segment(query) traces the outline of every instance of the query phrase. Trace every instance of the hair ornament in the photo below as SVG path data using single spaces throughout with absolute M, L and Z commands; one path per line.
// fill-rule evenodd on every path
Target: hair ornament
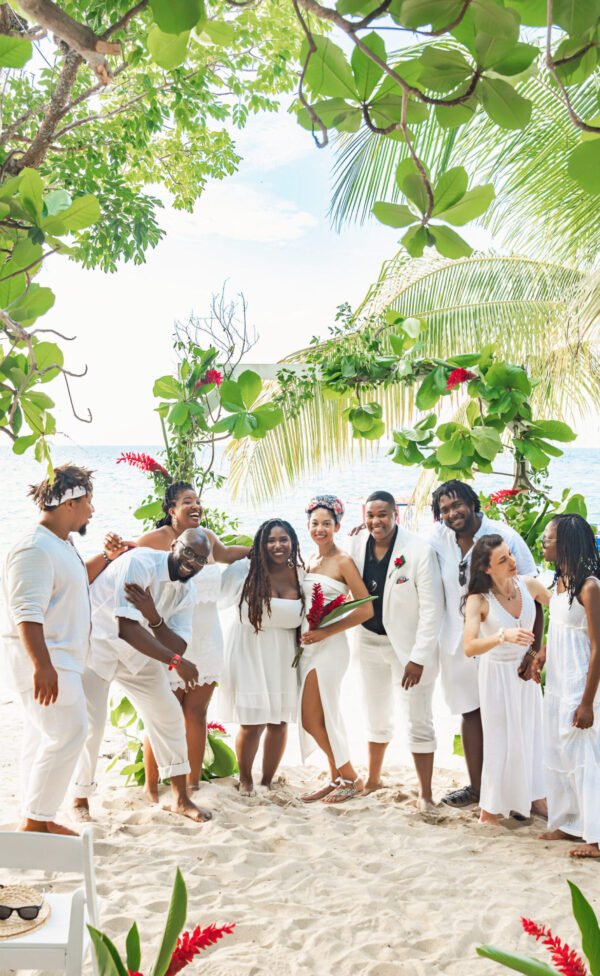
M 309 502 L 305 510 L 307 515 L 309 515 L 318 508 L 325 508 L 333 513 L 336 523 L 340 523 L 344 515 L 345 510 L 343 502 L 336 496 L 329 494 L 321 494 L 313 497 Z

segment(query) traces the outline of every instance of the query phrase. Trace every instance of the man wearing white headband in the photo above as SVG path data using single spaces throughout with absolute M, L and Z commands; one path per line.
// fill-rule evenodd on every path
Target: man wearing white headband
M 87 718 L 82 676 L 90 635 L 90 606 L 86 566 L 70 538 L 72 531 L 84 535 L 93 512 L 91 471 L 72 465 L 64 465 L 55 469 L 53 482 L 48 479 L 31 488 L 29 493 L 42 512 L 40 522 L 7 556 L 4 576 L 5 604 L 8 619 L 2 629 L 6 662 L 25 713 L 21 759 L 21 786 L 23 817 L 20 829 L 24 831 L 69 834 L 74 832 L 55 821 L 86 736 Z

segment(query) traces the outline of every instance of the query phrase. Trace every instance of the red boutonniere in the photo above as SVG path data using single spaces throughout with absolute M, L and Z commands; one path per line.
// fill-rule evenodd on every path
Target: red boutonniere
M 405 565 L 406 561 L 404 555 L 401 555 L 395 559 L 394 564 L 396 568 L 400 568 Z
M 395 574 L 395 578 L 394 582 L 397 584 L 404 583 L 408 581 L 408 577 L 399 574 L 399 572 L 406 563 L 406 559 L 404 555 L 400 555 L 394 559 L 394 567 L 390 573 L 388 578 Z

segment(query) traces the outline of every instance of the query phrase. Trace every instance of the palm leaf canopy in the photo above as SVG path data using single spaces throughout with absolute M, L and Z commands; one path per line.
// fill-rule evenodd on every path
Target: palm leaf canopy
M 560 261 L 576 259 L 579 265 L 594 260 L 600 249 L 600 195 L 591 195 L 567 175 L 567 158 L 580 141 L 580 133 L 571 123 L 559 92 L 538 75 L 520 84 L 518 91 L 533 102 L 532 118 L 525 129 L 516 131 L 502 130 L 480 109 L 469 123 L 455 129 L 441 129 L 433 116 L 414 128 L 415 148 L 436 178 L 450 166 L 464 165 L 477 182 L 493 182 L 497 198 L 480 222 L 490 229 L 499 245 L 524 253 Z M 392 139 L 385 139 L 362 127 L 356 134 L 339 134 L 334 141 L 336 158 L 333 167 L 333 185 L 330 215 L 337 230 L 346 222 L 363 223 L 372 217 L 372 205 L 379 200 L 397 202 L 401 195 L 395 181 L 395 168 L 408 154 L 405 145 Z M 598 112 L 598 72 L 571 93 L 576 112 L 585 119 L 593 118 Z
M 356 326 L 378 317 L 388 308 L 423 319 L 428 326 L 416 354 L 437 357 L 475 351 L 488 343 L 494 343 L 500 357 L 524 365 L 540 380 L 533 397 L 545 414 L 571 420 L 588 406 L 600 406 L 600 386 L 596 344 L 600 293 L 600 274 L 588 275 L 566 266 L 520 257 L 481 253 L 456 261 L 439 258 L 411 259 L 403 252 L 382 266 L 381 274 L 356 313 Z M 228 450 L 231 463 L 229 485 L 235 495 L 258 501 L 285 491 L 300 477 L 373 449 L 365 441 L 353 439 L 351 425 L 341 416 L 349 400 L 327 400 L 317 394 L 303 408 L 301 414 L 268 433 L 262 441 L 235 441 Z M 375 391 L 372 397 L 382 403 L 388 430 L 412 417 L 414 388 L 395 385 Z M 300 350 L 285 361 L 302 362 L 308 350 Z

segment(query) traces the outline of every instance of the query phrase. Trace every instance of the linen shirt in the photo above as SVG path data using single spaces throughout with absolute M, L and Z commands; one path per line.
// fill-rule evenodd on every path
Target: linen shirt
M 461 611 L 461 601 L 468 588 L 472 548 L 463 556 L 454 532 L 441 522 L 436 522 L 428 540 L 438 556 L 441 571 L 445 597 L 444 617 L 440 634 L 440 646 L 442 653 L 456 654 L 462 651 L 464 635 L 464 617 Z M 482 515 L 480 527 L 474 537 L 474 542 L 486 535 L 498 534 L 504 539 L 517 563 L 517 572 L 519 576 L 537 576 L 537 568 L 531 552 L 522 537 L 511 527 L 504 522 Z M 459 581 L 459 565 L 460 561 L 466 561 L 466 586 L 461 587 Z
M 188 644 L 191 638 L 193 609 L 196 601 L 196 589 L 193 578 L 185 582 L 170 580 L 168 566 L 169 553 L 145 548 L 137 548 L 131 550 L 112 562 L 93 582 L 90 589 L 92 604 L 92 635 L 89 668 L 107 680 L 113 680 L 119 661 L 133 674 L 137 674 L 148 660 L 146 656 L 119 637 L 118 617 L 137 621 L 153 633 L 142 614 L 126 599 L 125 583 L 136 584 L 150 590 L 158 613 L 169 627 Z
M 17 690 L 23 692 L 32 687 L 33 665 L 20 639 L 18 624 L 25 622 L 42 624 L 44 638 L 53 667 L 83 673 L 89 646 L 91 613 L 87 571 L 82 558 L 70 539 L 64 540 L 40 523 L 8 553 L 3 581 L 5 616 L 2 628 L 5 659 Z

